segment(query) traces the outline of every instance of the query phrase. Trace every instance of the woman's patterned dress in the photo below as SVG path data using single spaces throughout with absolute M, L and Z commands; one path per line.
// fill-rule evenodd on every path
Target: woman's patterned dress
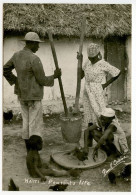
M 110 65 L 109 63 L 102 59 L 103 60 L 101 60 L 94 64 L 90 64 L 92 63 L 88 60 L 84 65 L 83 68 L 85 76 L 85 82 L 83 98 L 84 112 L 84 118 L 85 126 L 88 126 L 89 121 L 90 122 L 94 123 L 95 122 L 97 123 L 102 109 L 106 107 L 106 103 L 104 95 L 104 91 L 102 87 L 103 80 L 105 79 L 107 74 L 109 74 L 113 77 L 115 77 L 119 74 L 120 70 L 115 67 Z

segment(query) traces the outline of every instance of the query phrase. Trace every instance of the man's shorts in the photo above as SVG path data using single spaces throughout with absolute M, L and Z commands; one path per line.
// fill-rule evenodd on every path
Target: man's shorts
M 20 100 L 21 110 L 23 121 L 23 127 L 22 138 L 24 139 L 28 139 L 33 135 L 37 135 L 42 137 L 43 125 L 43 120 L 42 105 L 41 100 L 31 101 L 24 101 Z

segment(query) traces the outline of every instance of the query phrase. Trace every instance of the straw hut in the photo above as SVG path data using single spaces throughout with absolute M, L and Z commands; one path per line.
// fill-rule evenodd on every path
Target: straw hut
M 101 51 L 104 58 L 114 66 L 118 67 L 120 69 L 124 70 L 123 73 L 118 80 L 107 89 L 107 98 L 109 102 L 113 101 L 122 102 L 131 99 L 131 20 L 131 5 L 127 4 L 23 4 L 4 4 L 3 7 L 4 51 L 4 63 L 10 58 L 15 51 L 22 49 L 23 45 L 19 40 L 29 31 L 35 31 L 40 35 L 41 39 L 45 40 L 45 44 L 41 44 L 40 48 L 37 54 L 41 59 L 43 63 L 46 75 L 52 74 L 54 69 L 54 64 L 53 60 L 47 35 L 47 29 L 52 28 L 55 46 L 59 63 L 63 73 L 62 78 L 65 94 L 68 99 L 75 97 L 76 85 L 77 63 L 76 54 L 79 46 L 80 28 L 83 15 L 87 17 L 86 24 L 86 28 L 83 52 L 84 60 L 87 58 L 86 50 L 87 46 L 91 41 L 99 43 L 101 46 Z M 55 81 L 55 86 L 51 89 L 45 87 L 45 93 L 44 100 L 60 99 L 60 93 L 57 81 Z M 13 102 L 14 98 L 13 91 L 4 78 L 4 100 L 6 104 Z M 83 84 L 82 84 L 81 95 L 82 100 L 82 96 Z M 10 94 L 10 100 L 8 99 Z

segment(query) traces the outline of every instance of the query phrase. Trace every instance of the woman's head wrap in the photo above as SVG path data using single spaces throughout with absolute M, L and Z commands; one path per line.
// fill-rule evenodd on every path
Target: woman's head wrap
M 87 51 L 88 57 L 92 57 L 91 58 L 96 56 L 100 51 L 100 46 L 99 45 L 94 43 L 90 43 L 88 46 Z

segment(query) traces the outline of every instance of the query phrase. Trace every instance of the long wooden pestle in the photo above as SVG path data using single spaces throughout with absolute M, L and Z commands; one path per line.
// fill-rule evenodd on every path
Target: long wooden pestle
M 49 39 L 52 52 L 55 65 L 56 69 L 59 69 L 57 57 L 54 44 L 53 41 L 52 33 L 50 29 L 48 29 L 48 35 Z M 62 81 L 60 76 L 58 79 L 60 88 L 61 96 L 64 108 L 65 116 L 68 116 L 68 111 L 66 102 L 64 93 Z
M 82 60 L 80 57 L 78 60 L 77 75 L 77 87 L 76 92 L 75 105 L 74 112 L 75 114 L 79 112 L 79 100 L 80 94 L 81 82 L 81 78 L 82 64 Z M 82 21 L 81 30 L 80 42 L 79 47 L 79 54 L 81 57 L 82 53 L 83 45 L 85 30 L 86 24 L 86 17 L 84 16 Z

